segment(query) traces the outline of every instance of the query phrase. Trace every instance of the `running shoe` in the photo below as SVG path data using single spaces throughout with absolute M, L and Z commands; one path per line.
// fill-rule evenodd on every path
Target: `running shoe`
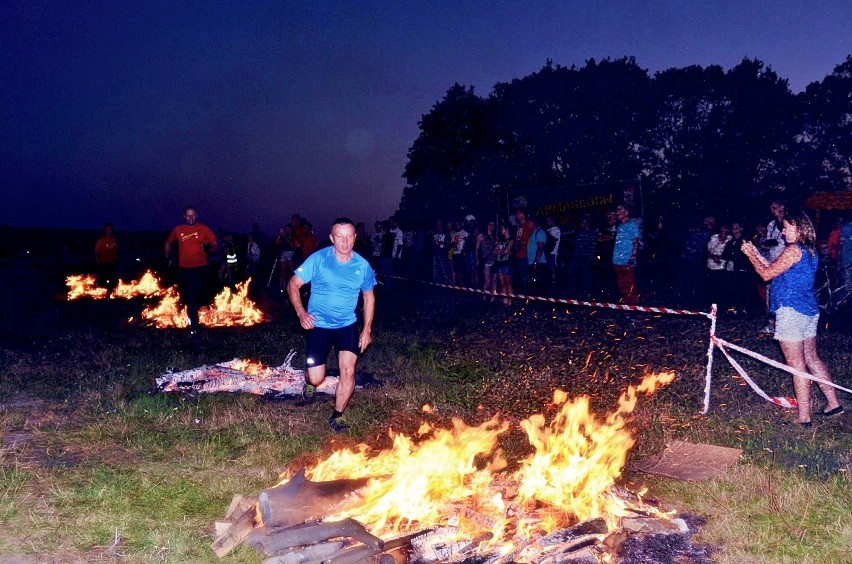
M 304 403 L 308 404 L 313 403 L 316 398 L 316 386 L 310 384 L 306 382 L 303 386 L 302 393 L 301 395 Z
M 329 424 L 332 430 L 336 433 L 346 433 L 349 429 L 349 425 L 345 423 L 344 419 L 340 418 L 329 418 Z

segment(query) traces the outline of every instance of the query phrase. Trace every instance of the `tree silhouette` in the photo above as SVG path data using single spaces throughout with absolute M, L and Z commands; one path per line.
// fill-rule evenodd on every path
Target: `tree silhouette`
M 799 202 L 817 186 L 837 189 L 849 186 L 852 151 L 852 56 L 823 81 L 809 86 L 804 94 L 793 96 L 787 82 L 761 61 L 747 58 L 725 73 L 720 66 L 693 66 L 659 72 L 653 78 L 630 57 L 615 60 L 587 61 L 582 68 L 557 66 L 550 59 L 537 73 L 495 85 L 487 99 L 475 95 L 473 88 L 455 84 L 420 122 L 420 134 L 410 149 L 404 176 L 407 182 L 398 214 L 400 218 L 429 225 L 437 217 L 457 217 L 468 211 L 491 213 L 505 210 L 506 195 L 526 189 L 566 187 L 644 178 L 644 197 L 650 213 L 667 213 L 677 228 L 708 211 L 732 220 L 755 222 L 766 214 L 766 200 L 777 193 Z
M 803 117 L 801 130 L 797 136 L 797 154 L 796 163 L 803 190 L 813 189 L 829 191 L 852 190 L 852 54 L 821 82 L 811 83 L 800 97 Z

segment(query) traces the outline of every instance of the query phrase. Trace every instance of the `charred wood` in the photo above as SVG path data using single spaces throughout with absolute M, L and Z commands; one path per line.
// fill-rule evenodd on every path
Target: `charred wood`
M 342 551 L 335 555 L 321 561 L 318 561 L 314 564 L 357 564 L 363 562 L 373 562 L 371 561 L 383 551 L 367 546 L 362 545 L 349 548 Z
M 349 538 L 354 539 L 380 553 L 384 548 L 383 541 L 369 533 L 363 525 L 351 519 L 341 520 L 343 521 L 311 523 L 288 528 L 273 528 L 267 527 L 265 535 L 252 536 L 247 542 L 256 549 L 270 555 L 276 554 L 285 550 L 316 544 L 339 538 Z
M 604 519 L 594 519 L 585 521 L 566 529 L 557 530 L 541 538 L 537 542 L 539 546 L 546 546 L 560 544 L 573 541 L 576 539 L 591 536 L 602 539 L 608 532 L 608 528 Z
M 408 561 L 409 550 L 401 547 L 386 551 L 378 557 L 378 564 L 406 564 Z
M 591 547 L 582 547 L 584 548 L 561 551 L 557 554 L 552 554 L 539 561 L 539 564 L 599 564 L 600 561 Z
M 487 532 L 470 541 L 470 542 L 463 546 L 454 554 L 452 558 L 448 560 L 448 563 L 465 562 L 476 553 L 481 543 L 491 540 L 493 537 L 493 533 Z
M 319 543 L 297 549 L 289 550 L 283 553 L 264 560 L 261 564 L 304 564 L 308 562 L 321 562 L 340 552 L 345 546 L 345 541 L 333 541 L 325 543 Z

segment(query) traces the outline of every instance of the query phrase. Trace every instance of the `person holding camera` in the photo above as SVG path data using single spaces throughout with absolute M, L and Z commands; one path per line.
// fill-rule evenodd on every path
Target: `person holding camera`
M 218 243 L 215 234 L 205 225 L 197 221 L 197 212 L 195 208 L 190 206 L 185 208 L 183 213 L 184 223 L 175 227 L 170 233 L 165 243 L 165 256 L 168 261 L 171 257 L 173 244 L 177 243 L 180 277 L 178 285 L 181 300 L 187 309 L 190 335 L 194 341 L 198 339 L 199 311 L 210 276 L 208 253 L 218 251 Z

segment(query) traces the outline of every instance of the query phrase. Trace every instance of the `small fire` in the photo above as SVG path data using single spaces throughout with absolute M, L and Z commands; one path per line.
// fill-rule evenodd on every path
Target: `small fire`
M 232 292 L 228 287 L 223 288 L 214 299 L 214 303 L 209 307 L 204 307 L 199 310 L 199 322 L 206 327 L 251 326 L 266 321 L 266 317 L 248 296 L 249 284 L 251 280 L 236 284 L 236 292 Z M 145 308 L 141 314 L 143 320 L 152 324 L 159 328 L 186 328 L 189 324 L 186 307 L 181 306 L 177 290 L 173 287 L 169 287 L 159 303 Z
M 67 299 L 70 301 L 83 297 L 98 299 L 106 298 L 107 294 L 106 288 L 97 286 L 97 280 L 95 275 L 69 275 L 65 281 L 66 285 L 69 289 Z
M 137 297 L 152 297 L 164 294 L 165 290 L 160 285 L 159 281 L 150 270 L 145 272 L 140 279 L 128 282 L 118 281 L 110 298 L 130 299 Z M 97 286 L 97 279 L 95 275 L 71 275 L 66 278 L 66 285 L 69 289 L 67 299 L 71 301 L 83 297 L 94 299 L 107 299 L 107 288 Z
M 524 539 L 548 533 L 581 521 L 601 517 L 614 527 L 618 517 L 625 514 L 623 502 L 610 492 L 622 469 L 634 440 L 626 427 L 626 415 L 633 411 L 638 391 L 652 392 L 657 386 L 670 383 L 675 377 L 672 372 L 645 376 L 640 386 L 631 386 L 621 395 L 617 409 L 602 419 L 589 412 L 589 398 L 585 396 L 570 400 L 565 392 L 556 391 L 552 402 L 559 410 L 549 423 L 541 413 L 520 422 L 534 451 L 511 473 L 503 472 L 509 465 L 497 446 L 498 438 L 509 429 L 509 424 L 495 417 L 474 428 L 455 418 L 452 429 L 435 429 L 425 423 L 418 432 L 420 441 L 392 432 L 393 447 L 375 454 L 367 445 L 359 445 L 357 450 L 338 451 L 305 472 L 312 481 L 325 481 L 349 478 L 372 478 L 344 510 L 328 519 L 354 518 L 380 536 L 404 534 L 430 527 L 447 526 L 450 520 L 461 538 L 473 539 L 487 533 L 492 534 L 490 548 L 504 546 L 515 538 Z M 288 481 L 291 475 L 283 475 L 280 484 Z
M 112 297 L 129 299 L 137 297 L 151 297 L 163 295 L 165 292 L 156 276 L 149 270 L 144 273 L 142 277 L 138 280 L 125 283 L 119 280 Z

